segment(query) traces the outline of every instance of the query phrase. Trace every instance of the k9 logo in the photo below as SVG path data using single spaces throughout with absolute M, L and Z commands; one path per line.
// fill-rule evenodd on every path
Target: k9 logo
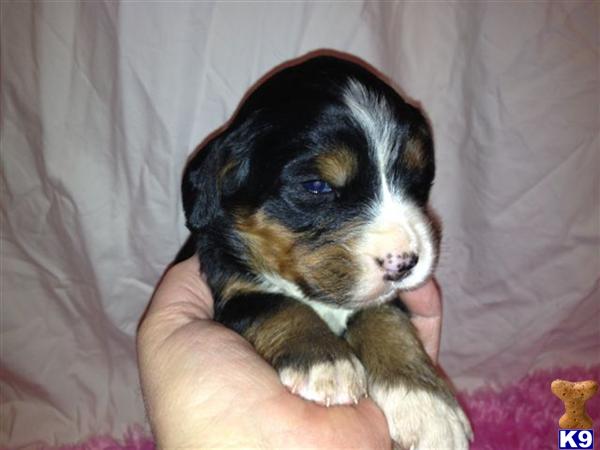
M 558 436 L 559 449 L 594 449 L 594 438 L 592 429 L 580 430 L 560 429 Z

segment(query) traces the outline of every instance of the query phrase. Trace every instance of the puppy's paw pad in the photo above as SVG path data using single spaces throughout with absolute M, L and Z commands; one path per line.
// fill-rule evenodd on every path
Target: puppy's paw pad
M 358 359 L 353 356 L 348 359 L 341 359 L 331 362 L 323 362 L 315 363 L 307 369 L 303 369 L 288 367 L 279 371 L 281 382 L 294 393 L 304 398 L 326 406 L 349 404 L 356 404 L 366 393 L 366 374 L 364 368 Z
M 463 450 L 469 449 L 469 442 L 473 436 L 469 421 L 459 404 L 455 401 L 446 399 L 442 394 L 415 389 L 409 389 L 401 385 L 392 388 L 376 386 L 371 388 L 370 393 L 372 397 L 385 414 L 392 439 L 398 443 L 402 448 L 419 450 L 434 449 Z

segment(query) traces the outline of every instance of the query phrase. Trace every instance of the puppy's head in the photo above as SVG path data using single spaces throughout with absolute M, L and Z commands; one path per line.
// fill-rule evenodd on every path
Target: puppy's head
M 423 282 L 431 273 L 436 262 L 437 241 L 425 210 L 434 174 L 433 145 L 428 125 L 420 112 L 408 104 L 388 85 L 359 65 L 331 57 L 318 57 L 280 71 L 265 82 L 248 97 L 227 129 L 207 144 L 190 163 L 184 176 L 183 197 L 188 226 L 194 234 L 209 234 L 217 254 L 236 262 L 262 289 L 355 308 L 391 299 L 397 289 L 411 289 Z

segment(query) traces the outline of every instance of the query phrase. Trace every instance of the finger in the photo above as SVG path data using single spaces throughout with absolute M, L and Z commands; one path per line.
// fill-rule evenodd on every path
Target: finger
M 400 297 L 403 302 L 408 308 L 412 314 L 425 317 L 440 317 L 442 312 L 441 301 L 441 295 L 438 286 L 434 279 L 429 279 L 425 284 L 417 289 L 409 291 L 404 291 L 400 292 Z
M 410 319 L 417 329 L 420 338 L 423 344 L 425 350 L 433 362 L 437 364 L 439 353 L 441 322 L 440 318 L 430 318 L 416 316 Z

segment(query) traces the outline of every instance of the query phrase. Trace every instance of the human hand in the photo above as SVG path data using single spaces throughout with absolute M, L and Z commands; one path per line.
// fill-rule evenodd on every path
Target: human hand
M 137 342 L 139 370 L 146 407 L 158 448 L 262 447 L 267 448 L 301 447 L 320 448 L 391 448 L 385 416 L 370 399 L 363 399 L 355 406 L 327 408 L 305 400 L 289 392 L 280 382 L 276 371 L 256 353 L 251 345 L 238 334 L 213 321 L 213 300 L 206 282 L 200 277 L 198 259 L 193 257 L 169 269 L 159 285 L 138 331 Z M 441 306 L 437 286 L 431 281 L 419 289 L 401 296 L 416 315 L 415 323 L 425 341 L 425 347 L 432 356 L 437 355 Z

